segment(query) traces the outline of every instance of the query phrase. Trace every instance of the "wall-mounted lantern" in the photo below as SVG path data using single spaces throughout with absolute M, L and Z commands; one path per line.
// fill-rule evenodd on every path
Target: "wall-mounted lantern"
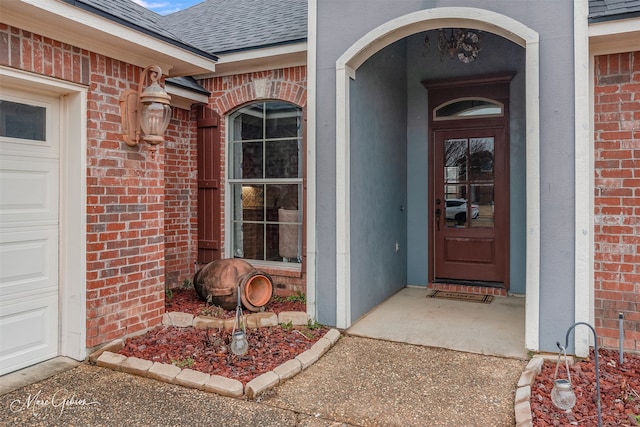
M 145 68 L 141 74 L 138 86 L 138 90 L 128 89 L 120 96 L 120 102 L 123 136 L 124 141 L 130 146 L 136 146 L 141 138 L 151 145 L 150 149 L 154 153 L 157 144 L 163 142 L 165 133 L 171 117 L 170 97 L 158 81 L 163 74 L 159 66 L 152 65 Z M 150 85 L 142 90 L 147 79 L 151 81 Z

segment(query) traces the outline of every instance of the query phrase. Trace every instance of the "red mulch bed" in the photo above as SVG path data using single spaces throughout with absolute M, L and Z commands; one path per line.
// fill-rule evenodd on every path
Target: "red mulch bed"
M 531 406 L 534 426 L 597 426 L 597 399 L 594 355 L 592 350 L 589 358 L 570 365 L 571 379 L 577 399 L 576 405 L 569 411 L 560 410 L 553 405 L 550 398 L 556 364 L 556 360 L 545 362 L 542 372 L 536 378 L 531 391 Z M 624 363 L 619 366 L 619 352 L 612 350 L 600 349 L 599 356 L 602 425 L 614 427 L 625 426 L 640 426 L 640 354 L 624 353 Z M 559 368 L 558 377 L 567 379 L 564 365 Z
M 307 350 L 319 339 L 326 334 L 328 328 L 317 325 L 311 328 L 306 326 L 286 327 L 281 326 L 247 329 L 247 337 L 249 344 L 249 351 L 240 358 L 229 351 L 231 333 L 213 329 L 180 328 L 171 326 L 159 326 L 142 335 L 127 339 L 124 347 L 119 353 L 128 357 L 132 356 L 156 362 L 164 363 L 239 380 L 244 385 L 254 378 L 273 369 Z M 193 289 L 174 289 L 170 300 L 165 303 L 166 311 L 178 311 L 198 315 L 210 315 L 215 311 L 217 317 L 234 317 L 236 312 L 217 309 L 200 300 Z M 304 302 L 278 299 L 269 303 L 264 310 L 278 313 L 285 311 L 306 311 Z
M 210 315 L 215 307 L 210 305 L 205 301 L 200 300 L 194 289 L 177 288 L 171 290 L 171 296 L 170 300 L 165 297 L 165 307 L 166 311 L 184 312 L 196 315 Z M 287 301 L 286 298 L 275 298 L 265 306 L 265 311 L 273 312 L 277 314 L 283 311 L 306 311 L 306 304 L 300 301 Z M 235 316 L 235 310 L 227 311 L 219 309 L 225 313 L 219 317 L 230 318 Z M 248 310 L 242 310 L 246 314 L 250 313 Z

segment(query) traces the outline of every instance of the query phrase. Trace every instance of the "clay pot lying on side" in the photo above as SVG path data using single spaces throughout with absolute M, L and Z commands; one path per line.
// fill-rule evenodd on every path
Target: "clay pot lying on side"
M 240 288 L 242 305 L 249 311 L 258 311 L 270 301 L 273 295 L 273 283 L 271 277 L 266 273 L 258 270 L 244 260 L 234 258 L 217 260 L 207 264 L 195 273 L 193 281 L 196 292 L 200 298 L 211 304 L 217 305 L 227 310 L 236 309 L 238 285 Z

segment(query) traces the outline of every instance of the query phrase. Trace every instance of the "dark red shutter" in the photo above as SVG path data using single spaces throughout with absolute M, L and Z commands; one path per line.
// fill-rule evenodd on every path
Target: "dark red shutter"
M 221 221 L 220 170 L 220 159 L 221 153 L 219 123 L 219 115 L 213 110 L 205 106 L 198 108 L 197 132 L 198 158 L 198 263 L 204 264 L 221 258 L 220 242 L 221 232 Z

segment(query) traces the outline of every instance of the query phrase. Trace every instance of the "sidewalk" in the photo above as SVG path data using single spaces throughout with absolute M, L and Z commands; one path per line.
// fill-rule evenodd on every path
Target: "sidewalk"
M 362 426 L 514 426 L 513 402 L 516 385 L 527 361 L 496 357 L 347 336 L 343 338 L 315 364 L 282 385 L 263 394 L 254 401 L 224 397 L 85 364 L 42 381 L 0 396 L 0 425 L 15 426 L 112 426 L 117 425 L 140 426 L 190 426 L 209 425 L 232 426 L 305 426 L 309 427 L 353 425 Z

